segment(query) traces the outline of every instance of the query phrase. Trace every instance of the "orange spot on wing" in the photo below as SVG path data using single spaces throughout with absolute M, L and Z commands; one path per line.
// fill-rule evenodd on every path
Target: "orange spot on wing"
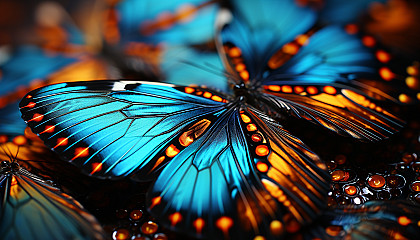
M 317 88 L 313 86 L 308 86 L 310 87 L 306 87 L 308 88 L 306 89 L 308 93 L 313 95 L 318 93 L 318 89 Z
M 301 34 L 303 35 L 299 35 L 296 39 L 296 41 L 299 45 L 304 46 L 302 45 L 307 45 L 309 41 L 307 40 L 309 40 L 309 36 L 305 34 Z
M 325 93 L 333 95 L 337 93 L 337 91 L 334 87 L 330 86 L 325 86 L 323 89 Z
M 169 219 L 171 222 L 171 226 L 174 226 L 182 220 L 182 215 L 178 212 L 176 212 L 174 213 L 170 215 L 169 214 Z
M 239 63 L 235 66 L 235 70 L 238 72 L 244 71 L 246 68 L 245 64 L 241 63 Z
M 267 156 L 269 154 L 269 150 L 267 146 L 265 145 L 259 145 L 257 146 L 255 151 L 258 156 Z
M 13 143 L 19 146 L 21 146 L 27 143 L 27 138 L 23 136 L 19 135 L 21 136 L 17 136 L 13 139 Z
M 405 216 L 400 216 L 398 219 L 398 223 L 403 226 L 406 226 L 410 224 L 411 222 L 411 220 Z
M 82 147 L 80 147 L 75 149 L 75 156 L 70 160 L 72 161 L 77 158 L 82 157 L 87 157 L 89 154 L 89 149 L 88 147 L 84 148 Z
M 200 234 L 201 234 L 203 228 L 205 224 L 205 222 L 202 218 L 198 218 L 193 222 L 193 226 L 195 227 L 197 233 Z
M 91 175 L 101 170 L 102 168 L 102 163 L 92 163 L 92 167 L 93 169 L 91 173 L 89 174 Z
M 165 152 L 167 156 L 171 158 L 176 156 L 180 151 L 181 150 L 177 149 L 175 145 L 171 144 L 166 150 Z
M 299 50 L 300 47 L 295 43 L 291 42 L 286 44 L 282 47 L 282 50 L 283 52 L 291 55 L 295 55 Z
M 209 98 L 213 95 L 209 92 L 204 92 L 203 97 L 208 98 Z
M 371 36 L 365 36 L 362 38 L 362 42 L 365 46 L 370 47 L 371 47 L 375 46 L 376 42 L 376 40 Z
M 162 156 L 158 158 L 153 167 L 150 171 L 151 172 L 157 167 L 165 160 L 165 156 Z
M 218 227 L 224 233 L 225 237 L 226 238 L 227 238 L 229 229 L 233 226 L 233 220 L 230 218 L 226 216 L 223 216 L 217 220 L 216 223 L 216 227 Z
M 150 210 L 151 209 L 155 206 L 160 204 L 161 202 L 162 197 L 159 196 L 154 198 L 151 200 Z
M 222 102 L 224 100 L 222 98 L 216 95 L 214 95 L 210 98 L 213 100 L 218 102 Z
M 241 50 L 237 47 L 233 47 L 228 50 L 228 55 L 233 58 L 238 57 L 242 56 L 241 55 Z
M 379 71 L 380 76 L 384 79 L 384 80 L 389 81 L 393 79 L 395 75 L 394 74 L 390 69 L 386 67 L 382 67 Z
M 0 143 L 6 143 L 8 141 L 8 137 L 5 135 L 0 135 Z
M 281 87 L 277 85 L 270 85 L 265 87 L 267 88 L 267 89 L 271 91 L 279 92 L 281 89 Z
M 239 115 L 241 116 L 241 118 L 244 123 L 250 123 L 251 121 L 251 120 L 247 115 L 243 114 Z
M 268 166 L 266 163 L 261 162 L 257 162 L 256 166 L 259 171 L 262 172 L 267 172 L 269 167 Z
M 54 132 L 55 128 L 55 126 L 53 125 L 46 125 L 45 128 L 46 129 L 38 134 L 41 134 L 46 133 L 50 133 Z
M 248 124 L 247 126 L 247 130 L 250 131 L 256 131 L 257 129 L 256 125 L 254 124 Z
M 305 89 L 301 86 L 295 86 L 294 88 L 294 92 L 297 94 L 299 94 L 303 92 L 304 90 Z
M 64 146 L 68 144 L 68 138 L 58 138 L 57 141 L 57 145 L 53 148 L 57 148 L 59 146 Z
M 353 24 L 348 24 L 347 26 L 346 24 L 345 31 L 349 34 L 356 34 L 358 31 L 359 30 L 357 25 Z
M 33 121 L 39 122 L 40 121 L 43 119 L 44 115 L 37 113 L 35 113 L 32 118 L 33 119 L 28 120 L 28 122 Z
M 185 87 L 185 92 L 190 94 L 191 93 L 192 93 L 196 90 L 193 88 L 189 87 Z
M 282 87 L 282 91 L 285 93 L 292 93 L 293 91 L 292 87 L 287 85 L 283 86 Z
M 29 102 L 25 107 L 32 108 L 37 104 L 33 102 Z
M 244 70 L 239 73 L 239 74 L 242 79 L 246 81 L 249 80 L 249 72 L 245 70 Z
M 261 135 L 259 134 L 253 134 L 251 137 L 252 141 L 257 142 L 261 141 L 262 139 Z
M 31 95 L 27 95 L 26 98 L 32 98 L 32 96 Z
M 385 63 L 390 61 L 391 59 L 391 55 L 383 50 L 379 50 L 376 52 L 376 56 L 379 61 Z

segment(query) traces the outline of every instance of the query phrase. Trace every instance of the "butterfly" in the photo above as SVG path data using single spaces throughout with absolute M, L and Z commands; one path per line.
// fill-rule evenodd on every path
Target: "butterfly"
M 160 4 L 158 9 L 138 15 L 139 10 L 144 10 L 142 4 L 151 5 L 145 2 L 127 7 L 130 1 L 121 1 L 116 6 L 112 5 L 104 12 L 109 14 L 117 8 L 122 17 L 118 24 L 121 28 L 122 36 L 116 47 L 110 44 L 102 46 L 96 42 L 91 43 L 90 38 L 106 39 L 113 27 L 106 25 L 103 32 L 96 34 L 87 30 L 86 35 L 82 32 L 62 6 L 55 3 L 44 3 L 37 6 L 36 15 L 37 23 L 34 27 L 34 38 L 39 39 L 34 43 L 17 46 L 11 54 L 10 58 L 0 65 L 0 110 L 1 114 L 0 123 L 0 135 L 15 136 L 23 134 L 26 125 L 22 121 L 15 121 L 19 115 L 17 102 L 28 91 L 41 86 L 54 83 L 77 80 L 108 79 L 114 79 L 124 77 L 140 77 L 150 79 L 164 78 L 169 82 L 176 82 L 180 80 L 172 80 L 187 67 L 191 69 L 187 64 L 180 65 L 173 61 L 168 61 L 159 59 L 168 59 L 167 55 L 178 55 L 193 61 L 204 57 L 211 60 L 218 59 L 217 54 L 209 52 L 208 56 L 200 55 L 194 50 L 187 47 L 188 44 L 198 44 L 209 39 L 212 31 L 202 28 L 200 33 L 191 30 L 195 26 L 203 25 L 208 27 L 215 15 L 216 3 L 195 2 L 197 9 L 187 1 L 183 1 L 176 4 Z M 155 20 L 160 12 L 169 12 L 168 8 L 174 13 L 173 18 L 181 21 L 176 27 L 160 29 L 159 33 L 144 35 L 139 31 L 135 34 L 125 34 L 125 28 L 134 25 L 138 31 L 139 25 L 148 19 Z M 183 35 L 185 31 L 191 34 L 195 34 L 194 42 L 181 41 L 179 37 L 174 38 L 180 49 L 164 50 L 157 45 L 171 42 L 161 35 Z M 105 17 L 109 22 L 111 17 L 103 12 L 91 7 L 90 12 L 92 18 L 99 22 Z M 186 18 L 183 22 L 176 13 L 182 14 L 179 9 L 185 9 L 191 7 L 188 12 L 184 12 Z M 197 83 L 202 79 L 207 79 L 197 70 Z M 224 89 L 223 80 L 213 85 Z M 207 32 L 205 39 L 199 40 L 198 36 Z M 163 77 L 168 70 L 174 74 L 169 77 Z M 195 18 L 197 22 L 187 23 L 190 18 Z M 196 16 L 196 11 L 203 12 L 206 14 Z M 51 18 L 44 18 L 50 14 L 52 14 Z M 87 25 L 88 19 L 81 26 Z M 99 23 L 96 23 L 95 28 L 99 28 Z M 221 62 L 217 63 L 221 69 Z
M 3 143 L 0 146 L 2 150 L 0 168 L 0 194 L 2 201 L 0 208 L 0 233 L 3 239 L 101 239 L 105 239 L 105 235 L 101 227 L 94 217 L 85 210 L 78 202 L 68 195 L 62 192 L 53 184 L 51 180 L 46 180 L 30 172 L 21 166 L 16 160 L 19 155 L 19 147 L 27 142 L 26 138 L 22 136 L 18 136 L 14 138 L 13 142 Z
M 406 200 L 392 201 L 370 201 L 362 206 L 358 205 L 352 205 L 339 207 L 325 212 L 322 225 L 325 230 L 324 239 L 341 239 L 343 236 L 355 239 L 415 239 L 419 233 L 419 229 L 417 225 L 420 219 L 419 212 L 419 206 Z
M 318 124 L 342 134 L 365 140 L 379 140 L 389 136 L 401 127 L 401 121 L 380 106 L 379 99 L 392 99 L 388 95 L 376 89 L 357 83 L 357 78 L 377 76 L 377 72 L 371 62 L 374 58 L 369 50 L 354 36 L 337 26 L 322 26 L 317 23 L 317 13 L 310 8 L 296 6 L 293 1 L 273 1 L 268 4 L 257 2 L 233 5 L 231 18 L 222 11 L 218 21 L 220 25 L 218 49 L 225 66 L 232 93 L 225 93 L 202 87 L 124 80 L 61 83 L 44 87 L 30 92 L 20 102 L 22 117 L 38 136 L 64 159 L 78 166 L 86 174 L 102 178 L 114 179 L 129 176 L 136 181 L 155 180 L 147 198 L 149 211 L 171 229 L 188 233 L 196 237 L 215 238 L 270 239 L 298 231 L 301 226 L 314 220 L 325 207 L 329 186 L 329 178 L 324 164 L 302 141 L 285 130 L 276 120 L 286 113 Z M 270 23 L 277 15 L 285 16 L 278 22 L 267 26 L 261 23 Z

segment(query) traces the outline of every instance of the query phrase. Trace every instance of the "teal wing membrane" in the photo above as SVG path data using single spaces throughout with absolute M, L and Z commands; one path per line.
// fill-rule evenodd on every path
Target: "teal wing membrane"
M 18 172 L 3 174 L 0 175 L 0 194 L 1 198 L 0 227 L 0 234 L 3 239 L 106 239 L 101 227 L 94 217 L 87 212 L 76 200 L 52 186 L 47 182 L 32 174 L 22 168 Z
M 177 231 L 187 231 L 197 237 L 230 238 L 264 236 L 269 239 L 278 237 L 287 231 L 287 226 L 300 226 L 311 222 L 324 207 L 328 185 L 328 176 L 320 159 L 298 139 L 288 133 L 267 116 L 262 113 L 247 107 L 239 99 L 233 100 L 221 93 L 198 87 L 182 87 L 174 85 L 121 80 L 117 81 L 98 81 L 56 84 L 30 92 L 20 103 L 22 117 L 42 140 L 63 158 L 80 167 L 83 172 L 102 178 L 116 178 L 128 176 L 140 181 L 158 177 L 148 196 L 148 204 L 151 211 L 163 223 Z

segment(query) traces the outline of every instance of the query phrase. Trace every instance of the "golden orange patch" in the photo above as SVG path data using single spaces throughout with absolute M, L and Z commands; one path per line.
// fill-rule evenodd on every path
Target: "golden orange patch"
M 182 215 L 178 212 L 176 212 L 174 213 L 170 215 L 169 214 L 169 219 L 171 222 L 171 226 L 174 226 L 182 220 Z
M 195 228 L 197 233 L 200 234 L 201 234 L 203 228 L 205 224 L 205 221 L 201 218 L 197 218 L 193 223 L 194 228 Z
M 267 156 L 269 154 L 269 150 L 267 146 L 265 145 L 259 145 L 257 146 L 255 151 L 258 156 Z
M 403 226 L 406 226 L 410 224 L 411 222 L 411 221 L 408 217 L 404 216 L 400 216 L 398 219 L 398 223 Z
M 165 155 L 171 158 L 176 156 L 180 151 L 181 150 L 177 149 L 175 145 L 171 144 L 166 150 L 165 153 L 167 154 Z
M 244 123 L 250 123 L 251 121 L 251 120 L 247 115 L 243 114 L 239 115 L 241 116 L 241 118 Z
M 337 91 L 334 87 L 330 86 L 325 86 L 323 89 L 325 93 L 333 95 L 337 93 Z
M 256 166 L 258 170 L 258 171 L 263 172 L 264 172 L 264 173 L 268 171 L 269 168 L 267 164 L 262 162 L 257 162 Z
M 89 174 L 91 175 L 97 172 L 102 170 L 102 163 L 92 163 L 92 169 L 93 169 L 91 173 Z
M 57 148 L 59 146 L 64 146 L 68 144 L 68 138 L 58 138 L 57 141 L 57 145 L 53 148 Z
M 293 91 L 292 87 L 287 85 L 283 85 L 285 86 L 282 86 L 282 92 L 287 93 L 292 93 Z
M 21 136 L 17 136 L 13 139 L 13 143 L 19 146 L 25 145 L 27 142 L 27 138 L 23 136 L 19 135 Z
M 192 93 L 196 90 L 193 88 L 189 87 L 185 87 L 185 92 L 190 94 L 191 93 Z

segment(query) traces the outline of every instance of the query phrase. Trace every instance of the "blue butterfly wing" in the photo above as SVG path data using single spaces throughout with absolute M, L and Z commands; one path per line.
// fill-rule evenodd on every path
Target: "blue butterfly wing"
M 146 172 L 134 176 L 139 179 L 150 177 L 146 169 L 152 169 L 159 153 L 165 151 L 177 134 L 191 122 L 203 115 L 216 115 L 225 108 L 223 103 L 185 93 L 183 86 L 178 89 L 174 85 L 160 84 L 148 84 L 132 81 L 91 81 L 93 82 L 67 83 L 53 85 L 30 92 L 22 101 L 20 105 L 23 118 L 35 133 L 39 135 L 46 145 L 58 152 L 67 160 L 81 167 L 85 173 L 97 176 L 111 178 L 126 176 L 141 170 Z M 40 114 L 44 116 L 41 121 L 32 120 Z
M 398 102 L 393 97 L 371 86 L 358 81 L 358 79 L 379 79 L 378 70 L 378 63 L 370 49 L 366 48 L 356 36 L 350 35 L 340 28 L 332 26 L 321 29 L 310 37 L 308 45 L 303 47 L 295 56 L 283 65 L 271 72 L 268 77 L 262 80 L 262 85 L 266 93 L 261 97 L 277 110 L 286 109 L 293 115 L 304 118 L 341 134 L 348 135 L 361 139 L 370 140 L 380 140 L 398 131 L 402 126 L 403 122 L 384 108 L 384 102 Z
M 17 49 L 17 50 L 11 58 L 0 66 L 1 75 L 0 78 L 0 111 L 1 115 L 0 120 L 0 134 L 13 135 L 23 134 L 25 126 L 24 122 L 19 121 L 16 117 L 20 115 L 19 112 L 18 101 L 26 92 L 42 83 L 50 74 L 76 61 L 76 58 L 65 57 L 61 55 L 49 56 L 39 48 L 32 46 L 24 46 Z
M 171 44 L 198 44 L 209 41 L 213 36 L 213 24 L 218 7 L 214 2 L 210 1 L 197 0 L 179 1 L 163 2 L 157 3 L 149 0 L 147 1 L 123 0 L 110 7 L 110 11 L 114 11 L 118 19 L 110 21 L 115 23 L 107 30 L 116 32 L 117 36 L 117 40 L 124 44 L 128 42 L 142 42 L 152 44 L 163 42 Z
M 271 44 L 275 38 L 261 37 L 258 42 L 254 40 L 256 36 L 239 37 L 236 41 L 232 36 L 238 35 L 237 26 L 249 26 L 248 21 L 253 22 L 250 16 L 244 19 L 238 18 L 224 27 L 220 33 L 224 48 L 219 48 L 222 56 L 226 56 L 229 72 L 253 88 L 263 88 L 263 95 L 256 91 L 252 98 L 256 98 L 255 105 L 274 116 L 282 112 L 286 112 L 298 117 L 303 118 L 344 135 L 366 140 L 377 140 L 385 138 L 399 130 L 402 126 L 402 121 L 384 109 L 382 100 L 397 102 L 394 98 L 370 85 L 365 84 L 357 79 L 379 79 L 380 66 L 373 51 L 363 45 L 356 35 L 350 34 L 336 26 L 330 26 L 324 27 L 316 23 L 317 19 L 315 14 L 304 28 L 300 28 L 299 32 L 294 32 L 294 37 L 290 36 L 289 42 L 283 42 L 279 45 Z M 304 8 L 290 4 L 288 10 L 300 11 Z M 264 9 L 260 14 L 265 16 L 274 10 Z M 265 36 L 257 31 L 251 33 L 261 36 Z M 267 27 L 271 23 L 267 20 Z M 233 16 L 235 18 L 235 8 Z
M 164 76 L 164 82 L 179 85 L 188 85 L 192 84 L 200 86 L 204 85 L 211 88 L 228 92 L 228 87 L 226 79 L 223 73 L 223 65 L 217 53 L 209 51 L 205 52 L 186 47 L 169 47 L 164 53 L 160 65 L 161 71 Z
M 305 224 L 312 220 L 322 209 L 328 187 L 324 164 L 319 162 L 318 157 L 305 147 L 302 142 L 287 133 L 266 116 L 261 120 L 255 120 L 255 127 L 264 125 L 258 134 L 268 170 L 259 173 L 255 170 L 259 160 L 255 156 L 257 147 L 249 144 L 250 132 L 245 132 L 246 124 L 241 122 L 242 114 L 247 114 L 249 119 L 255 119 L 262 114 L 251 109 L 239 112 L 240 104 L 219 93 L 204 88 L 180 87 L 174 85 L 128 81 L 93 81 L 91 82 L 67 83 L 48 86 L 31 92 L 20 102 L 22 116 L 34 132 L 65 159 L 81 167 L 84 172 L 99 177 L 115 178 L 130 175 L 137 180 L 149 179 L 161 173 L 149 197 L 150 208 L 162 221 L 178 230 L 194 228 L 195 235 L 212 236 L 236 235 L 241 236 L 242 232 L 266 235 L 283 235 L 279 228 L 271 234 L 270 225 L 273 220 L 275 226 L 288 224 L 292 221 Z M 38 114 L 42 114 L 44 118 L 40 122 L 31 121 Z M 187 210 L 185 199 L 191 199 L 192 194 L 195 198 Z M 241 217 L 241 210 L 249 210 L 249 216 Z M 215 187 L 215 191 L 207 191 L 209 186 Z M 273 153 L 268 157 L 268 149 L 273 149 Z M 165 185 L 169 178 L 172 184 Z M 169 192 L 161 196 L 162 192 Z
M 47 52 L 37 47 L 28 45 L 19 47 L 9 60 L 0 66 L 2 74 L 0 84 L 0 134 L 12 135 L 14 136 L 23 134 L 26 125 L 16 117 L 20 115 L 18 101 L 29 91 L 43 85 L 67 81 L 99 79 L 112 78 L 112 74 L 109 70 L 105 62 L 86 55 L 75 57 L 71 57 L 64 54 Z
M 325 213 L 324 219 L 328 219 L 328 223 L 341 229 L 343 235 L 349 236 L 353 239 L 390 239 L 394 238 L 409 239 L 416 239 L 420 231 L 417 224 L 420 219 L 420 211 L 419 206 L 406 200 L 398 200 L 396 201 L 370 201 L 362 205 L 354 205 L 339 207 Z
M 253 239 L 259 235 L 267 239 L 279 238 L 292 224 L 302 225 L 312 221 L 324 207 L 324 203 L 328 187 L 328 177 L 321 168 L 325 168 L 316 155 L 306 148 L 300 140 L 292 136 L 266 116 L 250 108 L 240 111 L 238 106 L 233 106 L 215 120 L 204 135 L 176 156 L 161 173 L 148 196 L 149 208 L 154 216 L 159 216 L 160 221 L 174 229 L 200 237 L 204 236 L 216 239 Z M 263 148 L 270 149 L 269 155 L 260 156 L 256 154 Z M 257 128 L 248 130 L 246 124 L 251 124 Z M 251 135 L 258 135 L 258 141 L 252 140 Z
M 232 18 L 229 23 L 221 27 L 220 37 L 224 48 L 218 47 L 222 57 L 226 61 L 225 65 L 229 73 L 241 79 L 251 81 L 255 78 L 261 77 L 265 67 L 264 63 L 268 62 L 269 58 L 278 48 L 291 41 L 300 34 L 304 33 L 312 28 L 315 24 L 317 20 L 317 13 L 308 7 L 299 7 L 294 0 L 276 1 L 262 1 L 254 0 L 245 2 L 239 1 L 232 1 Z M 246 70 L 249 76 L 244 79 L 237 70 L 238 61 L 246 64 Z M 230 48 L 235 47 L 240 49 L 241 56 L 237 56 Z M 221 20 L 222 24 L 226 22 Z M 233 55 L 236 60 L 232 59 Z
M 0 233 L 3 239 L 101 239 L 105 239 L 104 233 L 101 227 L 94 217 L 87 212 L 79 203 L 69 196 L 61 192 L 56 188 L 51 186 L 45 181 L 21 168 L 18 172 L 7 175 L 0 174 L 1 205 L 0 220 Z
M 369 7 L 375 3 L 381 3 L 388 2 L 385 0 L 358 0 L 352 1 L 338 0 L 325 0 L 321 7 L 320 14 L 323 20 L 330 23 L 341 24 L 355 22 L 361 19 L 363 15 L 367 13 L 369 9 Z

